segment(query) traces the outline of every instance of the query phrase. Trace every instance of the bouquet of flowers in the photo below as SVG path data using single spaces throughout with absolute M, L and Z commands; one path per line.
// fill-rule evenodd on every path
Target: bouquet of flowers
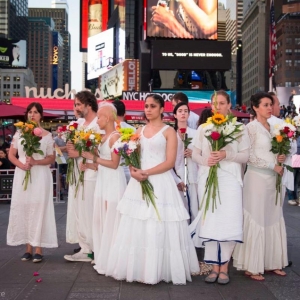
M 219 151 L 227 145 L 238 139 L 241 135 L 243 128 L 243 124 L 237 123 L 237 118 L 230 114 L 226 116 L 216 112 L 214 112 L 213 116 L 207 119 L 206 123 L 202 125 L 204 132 L 205 136 L 208 140 L 210 144 L 213 151 Z M 217 170 L 220 166 L 219 163 L 215 165 L 210 167 L 208 176 L 202 201 L 200 207 L 201 210 L 205 202 L 204 219 L 208 210 L 210 205 L 210 198 L 212 201 L 212 213 L 216 207 L 217 209 L 217 195 L 221 204 L 219 192 L 218 179 L 217 174 Z
M 21 145 L 23 145 L 23 150 L 26 154 L 26 156 L 30 157 L 35 153 L 42 155 L 44 154 L 42 150 L 39 149 L 40 145 L 40 141 L 42 138 L 42 129 L 38 127 L 36 122 L 31 121 L 25 122 L 27 123 L 19 122 L 14 124 L 18 129 L 22 138 Z M 25 176 L 23 182 L 24 188 L 24 192 L 27 188 L 29 179 L 31 182 L 31 172 L 30 170 L 26 170 Z
M 79 153 L 80 157 L 83 151 L 89 152 L 93 153 L 100 143 L 101 141 L 101 135 L 93 130 L 91 129 L 80 129 L 75 131 L 73 140 L 75 147 L 75 148 Z M 75 198 L 77 195 L 78 190 L 80 183 L 84 188 L 84 171 L 80 171 L 79 177 L 75 190 Z M 87 163 L 86 162 L 86 158 L 83 158 L 83 164 Z
M 291 147 L 291 140 L 295 138 L 296 136 L 296 130 L 295 126 L 290 123 L 286 122 L 285 122 L 276 125 L 275 124 L 273 134 L 272 132 L 273 137 L 271 142 L 271 146 L 272 146 L 270 151 L 275 154 L 282 155 L 288 155 Z M 277 205 L 278 201 L 278 196 L 281 192 L 281 183 L 282 177 L 278 174 L 277 173 L 276 184 L 276 200 L 275 204 Z M 288 170 L 293 172 L 293 170 L 290 166 L 283 164 L 283 166 Z M 279 163 L 280 167 L 282 164 L 280 163 Z
M 140 136 L 134 133 L 134 130 L 131 128 L 120 128 L 118 130 L 121 136 L 114 144 L 112 148 L 114 152 L 124 158 L 125 163 L 124 161 L 123 165 L 129 166 L 130 165 L 136 168 L 141 168 L 140 159 Z M 160 217 L 155 201 L 155 197 L 153 187 L 148 179 L 140 182 L 142 190 L 143 199 L 146 201 L 147 205 L 152 204 L 157 214 L 159 221 Z
M 71 141 L 72 143 L 75 135 L 75 132 L 79 126 L 77 122 L 72 121 L 69 125 L 65 126 L 62 126 L 60 133 L 62 133 L 62 139 L 66 142 Z M 76 178 L 74 170 L 75 166 L 78 168 L 75 158 L 70 158 L 70 156 L 67 160 L 67 167 L 66 182 L 71 185 L 76 184 Z

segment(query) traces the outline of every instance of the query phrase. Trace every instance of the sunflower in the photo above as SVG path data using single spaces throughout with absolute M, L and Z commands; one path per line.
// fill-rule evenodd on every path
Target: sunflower
M 226 122 L 227 120 L 227 118 L 223 115 L 219 113 L 215 113 L 212 117 L 212 122 L 217 125 L 220 125 Z

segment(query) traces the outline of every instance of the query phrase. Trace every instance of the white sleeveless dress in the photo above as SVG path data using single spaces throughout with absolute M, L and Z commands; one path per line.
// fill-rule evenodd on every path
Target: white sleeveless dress
M 116 169 L 109 168 L 99 165 L 98 168 L 94 199 L 93 222 L 93 234 L 95 270 L 100 274 L 105 274 L 109 254 L 111 246 L 114 240 L 119 221 L 119 213 L 116 209 L 119 201 L 120 201 L 126 188 L 126 177 L 122 166 L 120 166 Z M 98 149 L 100 158 L 107 160 L 111 160 L 111 154 L 112 150 L 109 146 L 110 137 L 119 132 L 115 131 L 108 137 L 104 143 L 99 145 Z
M 176 284 L 184 284 L 191 279 L 191 275 L 200 273 L 197 255 L 189 233 L 187 222 L 189 217 L 170 171 L 148 177 L 153 186 L 156 199 L 156 204 L 161 218 L 160 222 L 151 203 L 148 207 L 143 198 L 140 183 L 132 177 L 123 196 L 117 208 L 121 214 L 121 218 L 115 241 L 110 253 L 106 275 L 111 276 L 119 280 L 136 281 L 151 284 L 155 284 L 161 281 L 172 282 Z M 163 133 L 169 126 L 165 126 L 151 138 L 147 138 L 143 135 L 144 127 L 141 133 L 141 169 L 147 169 L 152 168 L 166 160 L 166 139 Z
M 54 213 L 53 192 L 53 178 L 49 165 L 39 165 L 31 167 L 31 181 L 29 180 L 27 189 L 23 191 L 23 182 L 26 172 L 16 166 L 14 177 L 11 204 L 7 234 L 7 245 L 16 246 L 27 243 L 34 247 L 42 247 L 51 248 L 58 247 L 57 238 L 56 225 Z M 44 159 L 48 155 L 53 155 L 54 150 L 53 146 L 54 142 L 50 133 L 40 139 L 40 145 L 39 149 L 43 151 L 43 155 L 35 153 L 32 157 L 36 160 Z M 26 163 L 26 155 L 21 144 L 22 140 L 18 131 L 13 137 L 12 147 L 18 150 L 19 159 L 22 163 Z

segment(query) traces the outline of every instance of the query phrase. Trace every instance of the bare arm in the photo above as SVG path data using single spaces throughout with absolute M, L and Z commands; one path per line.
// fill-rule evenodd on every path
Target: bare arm
M 26 164 L 24 164 L 16 157 L 17 155 L 17 149 L 16 149 L 11 145 L 9 152 L 9 153 L 8 157 L 11 163 L 17 167 L 25 171 L 28 170 L 30 170 L 31 166 L 26 161 Z
M 201 3 L 205 1 L 198 1 L 199 6 L 192 0 L 176 0 L 181 4 L 185 11 L 191 19 L 199 28 L 203 32 L 206 37 L 210 37 L 217 33 L 217 1 L 206 1 L 207 3 Z

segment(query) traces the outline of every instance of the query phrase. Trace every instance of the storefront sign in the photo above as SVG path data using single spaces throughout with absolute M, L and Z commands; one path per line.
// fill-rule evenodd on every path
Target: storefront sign
M 151 94 L 156 94 L 161 96 L 164 100 L 164 101 L 168 101 L 170 102 L 175 93 L 171 93 L 163 92 L 165 93 L 153 92 L 154 93 L 147 91 L 142 92 L 128 91 L 123 91 L 122 95 L 122 99 L 125 100 L 141 101 L 145 101 L 146 97 L 150 95 Z

